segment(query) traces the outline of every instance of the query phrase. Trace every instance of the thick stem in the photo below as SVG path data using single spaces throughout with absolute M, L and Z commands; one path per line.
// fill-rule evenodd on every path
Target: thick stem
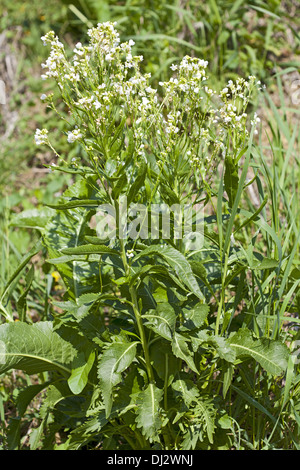
M 150 384 L 155 382 L 154 377 L 153 370 L 151 364 L 146 336 L 141 314 L 140 314 L 137 297 L 136 290 L 134 286 L 130 286 L 129 290 L 131 297 L 133 308 L 134 313 L 137 324 L 140 337 L 143 349 L 147 372 Z M 123 240 L 120 239 L 121 250 L 121 254 L 126 276 L 130 275 L 130 270 L 129 266 L 127 262 L 126 254 Z
M 145 331 L 141 315 L 139 311 L 138 303 L 137 299 L 136 290 L 134 286 L 133 286 L 129 289 L 133 305 L 133 308 L 139 332 L 144 354 L 146 364 L 147 372 L 150 383 L 154 383 L 154 377 L 153 370 L 151 364 L 148 346 Z

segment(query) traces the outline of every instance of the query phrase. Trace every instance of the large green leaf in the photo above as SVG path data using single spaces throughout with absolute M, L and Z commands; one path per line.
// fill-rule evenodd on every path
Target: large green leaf
M 57 332 L 53 331 L 53 326 L 51 322 L 39 322 L 31 325 L 21 322 L 3 324 L 0 327 L 0 374 L 12 369 L 20 369 L 30 374 L 53 370 L 61 370 L 68 373 L 71 372 L 70 364 L 76 354 L 76 351 L 71 344 L 62 338 Z
M 55 212 L 53 209 L 46 207 L 42 208 L 38 208 L 30 209 L 26 210 L 14 215 L 10 224 L 12 226 L 26 228 L 36 229 L 42 232 L 49 221 L 54 214 L 55 216 Z
M 197 297 L 202 299 L 203 297 L 196 279 L 193 273 L 190 263 L 186 259 L 183 254 L 174 248 L 167 246 L 162 246 L 156 245 L 145 249 L 135 257 L 135 261 L 136 260 L 142 257 L 150 257 L 153 255 L 157 255 L 165 260 L 169 265 L 176 273 L 178 277 Z
M 68 249 L 80 249 L 79 247 L 86 244 L 85 236 L 92 236 L 96 233 L 89 227 L 90 220 L 95 210 L 88 207 L 78 207 L 66 211 L 57 211 L 45 227 L 43 232 L 44 238 L 44 244 L 48 250 L 49 262 L 55 259 L 59 258 L 57 270 L 59 271 L 65 284 L 68 289 L 70 297 L 76 300 L 84 293 L 97 292 L 99 287 L 99 261 L 89 259 L 89 263 L 85 260 L 68 258 L 61 258 L 61 250 Z M 99 197 L 95 178 L 89 177 L 78 181 L 71 186 L 64 192 L 63 197 L 85 201 Z M 71 255 L 68 256 L 76 256 L 75 254 Z
M 157 387 L 151 382 L 146 389 L 138 394 L 137 398 L 136 419 L 137 427 L 142 429 L 142 432 L 146 438 L 150 440 L 156 440 L 158 431 L 162 425 L 161 420 L 159 412 L 160 407 L 159 404 L 162 399 L 163 395 L 163 391 Z
M 68 249 L 80 249 L 80 245 L 85 244 L 85 236 L 93 233 L 89 228 L 89 220 L 92 214 L 87 210 L 79 208 L 72 210 L 72 215 L 68 212 L 58 212 L 45 227 L 44 243 L 48 251 L 49 258 L 49 262 L 55 262 L 57 269 L 61 275 L 71 297 L 76 300 L 83 294 L 93 291 L 97 291 L 99 286 L 99 261 L 93 260 L 81 260 L 79 255 L 65 255 L 65 258 L 61 257 L 61 250 Z M 72 259 L 73 256 L 78 256 L 78 259 Z
M 228 341 L 228 342 L 235 351 L 238 358 L 251 357 L 257 361 L 269 373 L 276 376 L 281 374 L 286 370 L 289 356 L 288 347 L 279 341 L 263 338 L 255 339 L 247 328 L 243 328 L 231 336 Z
M 170 304 L 165 302 L 158 304 L 156 310 L 149 310 L 148 313 L 143 315 L 143 319 L 147 319 L 146 326 L 151 329 L 164 338 L 171 342 L 175 331 L 176 317 L 174 310 Z
M 138 342 L 114 342 L 105 350 L 101 357 L 99 364 L 98 372 L 106 413 L 106 418 L 110 415 L 113 399 L 113 387 L 117 385 L 121 381 L 122 377 L 121 373 L 127 369 L 134 360 L 136 353 L 136 349 Z

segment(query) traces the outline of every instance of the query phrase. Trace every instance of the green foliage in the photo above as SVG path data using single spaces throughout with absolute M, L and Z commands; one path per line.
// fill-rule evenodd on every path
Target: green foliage
M 137 241 L 100 239 L 93 223 L 98 205 L 112 202 L 117 209 L 119 195 L 127 195 L 127 202 L 182 204 L 191 181 L 189 147 L 184 140 L 175 142 L 172 158 L 162 157 L 151 140 L 144 160 L 137 156 L 137 141 L 131 128 L 135 117 L 122 121 L 118 112 L 110 114 L 101 140 L 91 125 L 91 115 L 79 109 L 76 123 L 87 125 L 89 143 L 97 144 L 89 155 L 88 146 L 70 145 L 61 136 L 74 122 L 58 121 L 55 112 L 36 110 L 27 95 L 13 94 L 12 109 L 21 110 L 21 122 L 10 141 L 3 141 L 0 186 L 7 178 L 13 164 L 23 169 L 34 154 L 33 165 L 52 161 L 52 151 L 44 156 L 33 146 L 31 120 L 56 130 L 53 140 L 57 153 L 64 157 L 42 182 L 43 188 L 23 188 L 13 195 L 7 183 L 7 196 L 1 200 L 0 238 L 2 253 L 0 272 L 0 309 L 4 322 L 0 327 L 0 394 L 1 448 L 10 449 L 150 449 L 299 449 L 300 424 L 299 391 L 299 367 L 295 362 L 293 342 L 299 340 L 299 197 L 299 128 L 286 118 L 291 111 L 283 96 L 282 72 L 276 78 L 281 103 L 277 108 L 269 92 L 264 93 L 270 138 L 266 144 L 263 132 L 256 143 L 232 139 L 230 149 L 220 162 L 225 165 L 219 179 L 215 170 L 205 189 L 204 246 L 196 253 L 174 236 L 175 221 L 171 218 L 170 238 Z M 281 2 L 190 2 L 179 5 L 166 2 L 110 2 L 86 0 L 61 8 L 62 2 L 25 6 L 6 2 L 1 24 L 12 35 L 17 24 L 22 26 L 21 45 L 27 50 L 19 65 L 29 95 L 49 91 L 31 76 L 37 58 L 45 61 L 45 50 L 38 39 L 51 28 L 57 32 L 67 27 L 73 44 L 82 39 L 82 31 L 99 21 L 116 20 L 123 39 L 134 36 L 136 53 L 145 55 L 141 70 L 152 73 L 151 84 L 169 79 L 169 66 L 188 54 L 209 60 L 209 70 L 216 88 L 223 88 L 225 79 L 252 73 L 272 84 L 275 63 L 293 72 L 293 61 L 285 62 L 285 54 L 295 52 L 299 39 L 291 9 Z M 63 102 L 55 107 L 60 117 L 69 117 Z M 9 212 L 22 203 L 23 210 L 12 219 Z M 28 195 L 45 203 L 34 208 Z M 26 425 L 36 423 L 27 442 Z M 201 185 L 201 177 L 193 179 L 193 191 Z M 150 119 L 148 134 L 159 129 L 159 120 L 152 128 Z M 9 369 L 18 369 L 17 378 L 8 376 Z M 92 82 L 84 82 L 81 92 L 85 94 Z M 76 92 L 72 88 L 67 103 L 68 107 Z M 185 115 L 182 123 L 195 119 Z M 39 255 L 39 266 L 33 259 Z M 69 188 L 62 194 L 63 184 Z
M 93 133 L 93 116 L 89 113 L 90 133 L 82 139 L 82 157 L 73 164 L 61 159 L 56 170 L 73 172 L 75 180 L 58 199 L 42 209 L 26 212 L 15 217 L 13 225 L 38 230 L 46 256 L 46 266 L 55 266 L 63 281 L 64 291 L 60 299 L 53 298 L 45 320 L 31 324 L 26 314 L 25 300 L 32 282 L 32 270 L 28 270 L 27 286 L 17 301 L 21 321 L 15 323 L 9 313 L 0 328 L 0 373 L 17 368 L 29 374 L 44 372 L 46 380 L 21 392 L 17 401 L 18 421 L 11 420 L 6 446 L 21 449 L 20 425 L 30 400 L 43 389 L 44 395 L 39 414 L 39 425 L 30 436 L 30 449 L 69 449 L 92 448 L 99 443 L 102 449 L 210 449 L 283 448 L 296 446 L 298 406 L 294 403 L 299 387 L 288 341 L 292 335 L 282 327 L 285 312 L 293 312 L 294 293 L 299 283 L 294 255 L 264 213 L 267 202 L 257 173 L 252 182 L 258 184 L 260 206 L 244 208 L 249 184 L 246 180 L 247 173 L 256 169 L 253 130 L 250 135 L 244 129 L 233 131 L 225 149 L 224 170 L 219 181 L 195 177 L 187 141 L 191 137 L 210 152 L 215 152 L 215 147 L 207 145 L 207 133 L 197 132 L 198 140 L 184 124 L 170 146 L 168 141 L 158 141 L 162 147 L 158 153 L 149 123 L 142 129 L 146 150 L 141 152 L 139 133 L 116 114 L 110 116 L 117 125 L 103 126 L 100 133 Z M 140 203 L 187 202 L 187 195 L 203 201 L 210 213 L 204 213 L 203 245 L 195 251 L 176 237 L 174 218 L 168 236 L 132 240 L 128 235 L 121 237 L 122 219 L 118 219 L 117 237 L 101 238 L 93 223 L 98 205 L 112 203 L 116 214 L 121 214 L 121 195 Z M 2 292 L 3 315 L 9 312 L 10 291 L 40 246 L 26 255 Z M 79 132 L 82 127 L 83 116 L 66 94 L 65 98 L 71 110 L 75 109 Z M 59 447 L 54 441 L 58 431 L 63 437 Z M 161 124 L 157 113 L 155 124 L 156 132 Z M 286 419 L 292 422 L 289 432 L 284 424 Z M 254 228 L 259 230 L 262 238 L 258 240 Z M 203 156 L 200 150 L 198 171 Z M 138 117 L 131 113 L 133 124 Z M 130 228 L 135 220 L 131 214 Z M 267 207 L 272 209 L 272 198 Z

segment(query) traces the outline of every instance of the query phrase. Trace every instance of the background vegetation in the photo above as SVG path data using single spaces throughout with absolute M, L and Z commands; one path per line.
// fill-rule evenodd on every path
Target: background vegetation
M 238 1 L 214 0 L 209 1 L 185 0 L 170 2 L 163 0 L 117 1 L 79 0 L 72 3 L 60 0 L 27 2 L 0 0 L 0 78 L 6 84 L 6 104 L 0 107 L 0 299 L 10 277 L 23 258 L 36 243 L 39 236 L 33 227 L 14 225 L 14 217 L 24 209 L 35 209 L 53 201 L 53 195 L 59 195 L 73 181 L 69 175 L 52 173 L 45 166 L 54 160 L 54 154 L 41 152 L 35 145 L 33 136 L 36 128 L 45 125 L 57 132 L 56 150 L 72 159 L 73 155 L 61 135 L 62 123 L 39 99 L 49 86 L 40 79 L 41 65 L 48 53 L 39 37 L 52 29 L 71 46 L 80 40 L 84 43 L 88 27 L 103 21 L 117 21 L 122 40 L 135 39 L 137 52 L 144 56 L 143 68 L 147 72 L 151 72 L 153 84 L 169 77 L 169 66 L 187 54 L 209 60 L 209 72 L 215 87 L 221 89 L 229 79 L 254 74 L 266 85 L 265 92 L 252 102 L 253 111 L 257 111 L 262 120 L 262 126 L 256 138 L 256 163 L 262 187 L 260 192 L 254 192 L 250 186 L 245 198 L 245 207 L 254 213 L 259 206 L 263 192 L 269 196 L 263 215 L 276 234 L 289 265 L 278 287 L 280 293 L 285 292 L 285 301 L 281 306 L 281 314 L 292 317 L 287 324 L 282 324 L 280 333 L 286 334 L 289 341 L 299 338 L 299 320 L 300 296 L 299 291 L 300 265 L 299 233 L 300 229 L 300 166 L 299 89 L 296 84 L 299 79 L 299 5 L 297 1 Z M 2 313 L 7 312 L 17 321 L 24 312 L 32 323 L 46 317 L 49 308 L 49 298 L 59 299 L 64 287 L 59 276 L 49 265 L 45 266 L 41 257 L 34 257 L 35 275 L 30 269 L 11 285 L 6 303 L 1 305 Z M 15 427 L 18 422 L 18 406 L 20 394 L 30 384 L 38 385 L 46 378 L 14 372 L 0 377 L 0 440 L 2 448 L 19 448 L 20 444 L 15 438 Z M 286 379 L 288 387 L 282 395 L 284 406 L 280 419 L 287 430 L 279 443 L 282 448 L 299 449 L 300 421 L 299 386 L 300 372 L 296 367 Z M 38 410 L 40 398 L 38 394 L 24 413 L 20 434 L 22 448 L 38 448 Z M 260 448 L 260 440 L 258 428 L 254 437 L 249 438 L 245 447 Z M 59 434 L 55 437 L 57 447 L 65 438 Z M 266 253 L 272 253 L 274 248 L 271 238 Z M 253 297 L 253 303 L 262 301 L 259 297 Z M 67 112 L 61 102 L 60 112 Z

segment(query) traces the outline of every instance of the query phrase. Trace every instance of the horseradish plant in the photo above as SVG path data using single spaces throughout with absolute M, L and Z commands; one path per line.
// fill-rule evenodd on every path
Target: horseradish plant
M 159 91 L 151 87 L 151 77 L 141 72 L 142 57 L 133 54 L 134 41 L 121 43 L 114 24 L 105 23 L 89 29 L 89 45 L 77 44 L 71 56 L 52 31 L 43 37 L 44 44 L 52 48 L 44 67 L 42 79 L 54 79 L 69 113 L 66 122 L 66 138 L 75 156 L 59 155 L 47 129 L 36 129 L 36 144 L 49 146 L 56 156 L 50 171 L 62 171 L 73 175 L 74 181 L 59 200 L 41 212 L 29 225 L 39 229 L 49 265 L 53 265 L 60 275 L 65 287 L 63 299 L 54 298 L 47 319 L 32 324 L 24 311 L 20 322 L 11 322 L 4 303 L 10 285 L 2 296 L 2 311 L 8 321 L 0 327 L 1 351 L 0 373 L 15 368 L 33 375 L 44 371 L 44 380 L 20 394 L 18 411 L 21 419 L 33 395 L 44 390 L 39 427 L 31 441 L 32 448 L 56 448 L 55 434 L 61 432 L 62 448 L 187 449 L 242 448 L 258 411 L 265 414 L 264 426 L 276 429 L 274 435 L 278 440 L 282 432 L 280 424 L 274 427 L 278 403 L 274 398 L 287 365 L 288 349 L 281 339 L 272 294 L 273 272 L 279 273 L 281 260 L 278 246 L 276 259 L 265 258 L 255 247 L 257 234 L 251 231 L 255 223 L 263 234 L 276 241 L 271 228 L 258 215 L 266 203 L 266 198 L 254 214 L 239 208 L 245 188 L 257 178 L 247 181 L 257 116 L 249 120 L 246 112 L 252 92 L 260 86 L 254 77 L 232 81 L 219 93 L 209 88 L 205 60 L 187 56 L 171 67 L 171 80 L 159 83 Z M 272 394 L 257 395 L 256 375 L 273 386 Z M 52 94 L 40 96 L 61 119 Z M 41 247 L 37 247 L 21 264 L 16 277 Z M 13 431 L 17 435 L 21 422 L 20 418 Z

